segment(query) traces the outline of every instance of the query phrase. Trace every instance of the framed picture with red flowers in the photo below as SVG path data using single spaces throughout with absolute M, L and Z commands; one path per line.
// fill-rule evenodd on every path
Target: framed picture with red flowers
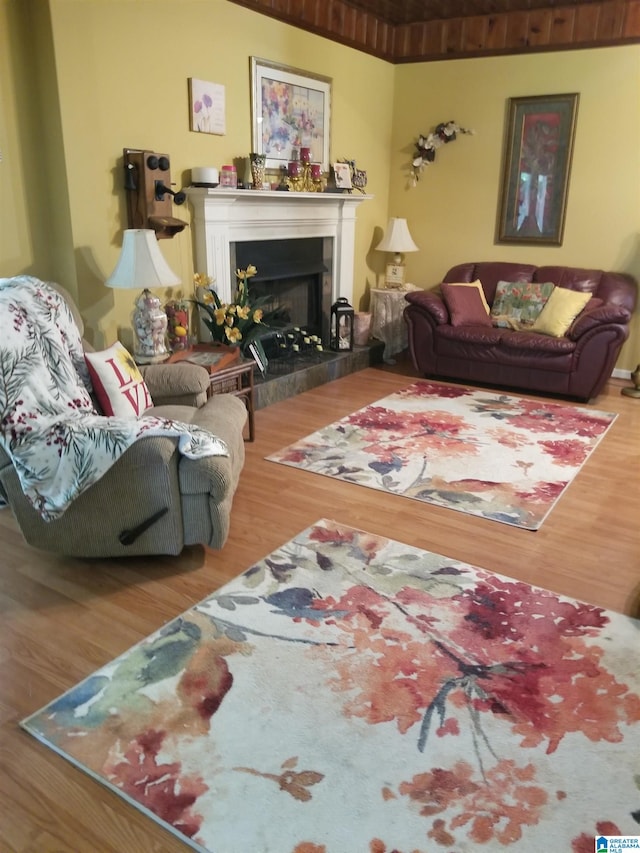
M 562 244 L 579 95 L 573 93 L 557 95 L 509 98 L 507 131 L 505 141 L 504 165 L 497 242 L 558 245 Z
M 322 171 L 329 171 L 329 155 L 331 102 L 331 78 L 254 57 L 251 57 L 251 95 L 252 151 L 266 156 L 266 168 L 271 169 L 280 169 L 295 161 L 303 161 L 321 165 Z

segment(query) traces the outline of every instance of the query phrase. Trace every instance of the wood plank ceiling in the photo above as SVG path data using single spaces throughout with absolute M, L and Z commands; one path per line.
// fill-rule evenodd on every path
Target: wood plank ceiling
M 395 63 L 414 62 L 494 55 L 621 45 L 640 42 L 640 0 L 229 0 L 249 9 Z

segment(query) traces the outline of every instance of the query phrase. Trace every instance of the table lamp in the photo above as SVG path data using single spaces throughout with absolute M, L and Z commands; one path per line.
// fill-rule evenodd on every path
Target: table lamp
M 400 218 L 390 218 L 386 232 L 381 242 L 376 246 L 376 250 L 394 253 L 394 260 L 386 265 L 385 286 L 389 288 L 399 289 L 404 286 L 405 272 L 403 254 L 407 252 L 419 251 L 411 236 L 408 228 L 406 219 Z
M 108 287 L 130 289 L 144 288 L 141 294 L 136 300 L 133 318 L 135 338 L 134 357 L 137 363 L 145 364 L 163 361 L 170 356 L 166 345 L 167 317 L 160 304 L 160 299 L 150 292 L 150 288 L 178 285 L 182 282 L 169 267 L 160 250 L 155 232 L 150 229 L 129 229 L 124 231 L 121 254 L 114 270 L 104 284 Z

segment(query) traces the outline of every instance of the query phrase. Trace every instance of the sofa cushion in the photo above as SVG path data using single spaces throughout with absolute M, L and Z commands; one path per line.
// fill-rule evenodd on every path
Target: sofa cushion
M 480 295 L 478 288 L 469 286 L 462 286 L 443 283 L 441 289 L 443 299 L 448 309 L 452 326 L 492 326 L 491 320 Z
M 555 285 L 551 282 L 538 283 L 528 282 L 517 282 L 499 281 L 491 310 L 491 317 L 494 325 L 503 328 L 521 329 L 531 327 L 542 310 L 554 289 Z
M 451 325 L 446 325 L 438 326 L 435 332 L 435 337 L 438 347 L 443 340 L 452 343 L 477 344 L 491 347 L 499 345 L 505 332 L 503 329 L 495 328 L 490 324 L 487 326 L 463 326 L 455 327 Z
M 490 314 L 490 307 L 487 301 L 481 281 L 477 278 L 475 281 L 469 282 L 446 282 L 447 286 L 454 287 L 473 288 L 477 290 L 487 314 Z
M 136 418 L 142 415 L 144 411 L 153 405 L 148 388 L 132 356 L 120 342 L 116 342 L 106 350 L 98 352 L 86 352 L 85 356 L 91 380 L 99 406 L 105 415 L 128 418 Z
M 497 284 L 500 280 L 513 281 L 532 281 L 537 268 L 529 264 L 518 264 L 511 262 L 479 262 L 468 264 L 460 264 L 450 269 L 442 280 L 446 282 L 471 282 L 477 279 L 481 281 L 487 299 L 490 305 L 494 301 Z M 543 281 L 556 281 L 553 277 L 549 276 Z
M 556 287 L 532 327 L 532 331 L 555 337 L 563 337 L 575 319 L 585 307 L 591 298 L 591 293 L 571 290 L 566 288 Z
M 514 331 L 510 330 L 504 332 L 501 341 L 501 347 L 506 350 L 528 353 L 533 357 L 539 356 L 544 357 L 570 353 L 576 349 L 576 343 L 564 337 L 553 337 L 531 331 Z

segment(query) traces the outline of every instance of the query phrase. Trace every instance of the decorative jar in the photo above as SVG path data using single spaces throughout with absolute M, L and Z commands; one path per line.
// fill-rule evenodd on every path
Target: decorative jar
M 233 165 L 222 165 L 220 172 L 220 186 L 227 188 L 237 189 L 237 168 Z

